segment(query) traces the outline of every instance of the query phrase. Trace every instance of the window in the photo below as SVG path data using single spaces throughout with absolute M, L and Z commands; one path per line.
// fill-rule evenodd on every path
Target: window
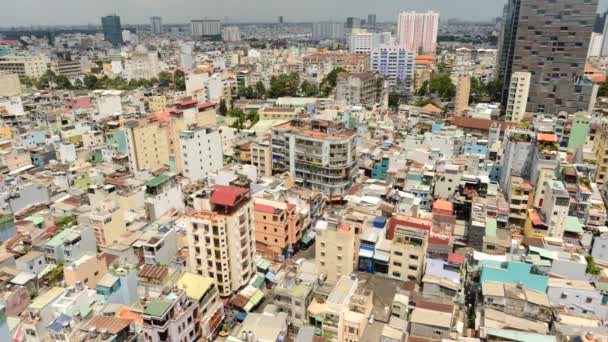
M 587 297 L 586 299 L 586 303 L 592 303 L 593 302 L 593 298 L 591 297 Z

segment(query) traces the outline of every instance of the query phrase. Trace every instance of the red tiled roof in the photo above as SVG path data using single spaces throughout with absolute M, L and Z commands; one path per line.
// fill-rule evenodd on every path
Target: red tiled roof
M 249 190 L 244 188 L 234 187 L 229 186 L 215 185 L 213 188 L 214 190 L 211 196 L 210 201 L 213 205 L 231 206 L 235 204 L 240 197 L 249 192 Z
M 274 213 L 275 208 L 271 206 L 262 204 L 255 204 L 254 206 L 254 210 L 257 211 L 261 212 L 270 213 L 270 214 Z
M 195 99 L 192 100 L 184 101 L 176 104 L 176 107 L 181 108 L 179 109 L 187 108 L 191 107 L 197 104 L 197 100 L 193 100 Z
M 449 253 L 448 256 L 448 261 L 449 263 L 461 265 L 464 264 L 465 256 L 463 255 L 453 253 Z
M 451 213 L 453 212 L 453 205 L 451 202 L 444 200 L 440 200 L 442 199 L 438 200 L 437 200 L 434 202 L 432 207 L 433 211 L 436 210 L 445 211 Z
M 515 126 L 515 123 L 500 121 L 481 119 L 464 117 L 460 116 L 453 116 L 447 119 L 451 124 L 463 128 L 483 130 L 489 130 L 493 123 L 498 123 L 501 127 L 501 131 L 505 131 L 509 126 Z
M 537 138 L 539 141 L 556 142 L 557 142 L 557 136 L 556 134 L 548 133 L 538 133 Z
M 430 103 L 429 103 L 422 108 L 428 111 L 439 113 L 443 112 L 443 110 L 434 105 Z
M 216 103 L 212 102 L 206 102 L 208 103 L 204 103 L 198 106 L 198 109 L 199 111 L 204 110 L 210 108 L 212 108 L 216 106 Z

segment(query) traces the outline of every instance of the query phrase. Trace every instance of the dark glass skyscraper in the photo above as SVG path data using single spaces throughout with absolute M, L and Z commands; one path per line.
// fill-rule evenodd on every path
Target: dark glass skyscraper
M 118 46 L 123 43 L 122 34 L 122 29 L 120 19 L 120 17 L 116 15 L 109 15 L 101 18 L 104 36 L 104 39 L 109 42 L 114 46 Z
M 584 78 L 584 67 L 590 38 L 595 22 L 598 0 L 509 0 L 504 10 L 502 31 L 500 37 L 498 78 L 504 82 L 502 101 L 503 108 L 506 108 L 510 79 L 513 72 L 531 72 L 531 78 L 527 112 L 557 113 L 561 111 L 574 112 L 587 110 L 592 96 L 592 83 Z

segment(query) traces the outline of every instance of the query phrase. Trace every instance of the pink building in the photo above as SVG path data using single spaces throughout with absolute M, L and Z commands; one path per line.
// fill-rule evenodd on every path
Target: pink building
M 7 151 L 0 153 L 0 165 L 7 167 L 9 171 L 13 171 L 24 167 L 32 164 L 32 162 L 29 151 L 25 150 L 14 150 L 10 151 Z
M 74 109 L 87 109 L 91 108 L 92 104 L 91 102 L 91 98 L 87 96 L 79 96 L 66 100 L 64 106 L 64 112 L 69 112 Z
M 397 32 L 397 38 L 398 44 L 408 50 L 415 51 L 422 54 L 434 54 L 437 46 L 437 38 L 439 19 L 439 14 L 433 11 L 429 11 L 424 13 L 412 12 L 399 12 Z

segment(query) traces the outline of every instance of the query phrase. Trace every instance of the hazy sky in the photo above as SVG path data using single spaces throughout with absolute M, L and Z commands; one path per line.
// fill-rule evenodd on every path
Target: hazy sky
M 121 16 L 123 23 L 147 23 L 150 16 L 158 15 L 163 17 L 164 23 L 186 22 L 194 18 L 218 18 L 223 20 L 227 18 L 232 21 L 275 21 L 277 16 L 283 15 L 286 21 L 335 19 L 342 20 L 348 16 L 366 17 L 367 13 L 376 13 L 379 21 L 395 21 L 398 10 L 437 10 L 443 18 L 486 19 L 500 15 L 505 0 L 0 0 L 0 26 L 21 25 L 40 25 L 101 23 L 99 17 L 105 14 L 115 13 Z M 600 9 L 606 9 L 608 0 L 600 0 Z

